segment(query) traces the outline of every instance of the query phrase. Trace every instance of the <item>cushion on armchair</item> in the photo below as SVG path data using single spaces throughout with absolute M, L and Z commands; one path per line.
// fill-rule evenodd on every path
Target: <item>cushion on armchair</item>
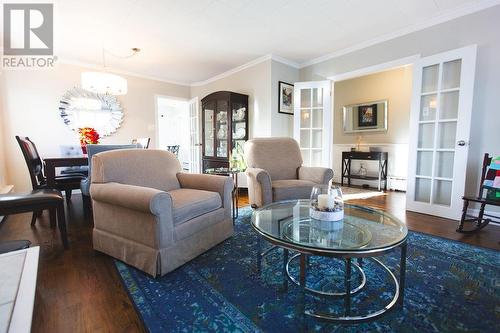
M 201 190 L 180 188 L 181 189 L 172 190 L 168 192 L 172 198 L 174 225 L 179 225 L 187 221 L 215 210 L 222 207 L 222 201 L 219 193 Z
M 274 201 L 288 200 L 309 198 L 311 194 L 311 190 L 313 186 L 317 185 L 316 183 L 306 180 L 302 180 L 290 179 L 288 180 L 278 180 L 272 181 L 272 185 L 273 197 Z

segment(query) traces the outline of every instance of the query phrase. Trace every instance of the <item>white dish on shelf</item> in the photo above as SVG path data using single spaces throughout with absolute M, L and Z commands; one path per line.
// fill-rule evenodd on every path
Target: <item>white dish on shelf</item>
M 245 117 L 246 108 L 245 107 L 241 107 L 243 108 L 240 108 L 235 111 L 233 111 L 233 121 L 240 121 L 244 119 Z
M 246 133 L 246 131 L 244 127 L 241 127 L 237 129 L 233 136 L 233 139 L 243 139 L 245 137 Z

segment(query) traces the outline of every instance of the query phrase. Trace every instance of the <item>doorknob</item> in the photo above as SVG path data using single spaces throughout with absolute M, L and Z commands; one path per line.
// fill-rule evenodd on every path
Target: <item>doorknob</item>
M 466 145 L 466 141 L 463 140 L 459 140 L 457 143 L 458 146 L 465 146 Z

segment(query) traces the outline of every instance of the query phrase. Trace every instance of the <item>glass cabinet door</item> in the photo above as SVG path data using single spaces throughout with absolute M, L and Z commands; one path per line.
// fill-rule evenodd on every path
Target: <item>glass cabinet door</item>
M 206 104 L 203 111 L 204 113 L 204 142 L 205 140 L 204 155 L 207 156 L 214 156 L 214 125 L 215 105 L 214 101 Z
M 232 103 L 232 140 L 233 140 L 232 144 L 233 150 L 242 151 L 244 143 L 248 138 L 248 130 L 246 126 L 247 122 L 247 116 L 248 118 L 246 104 L 240 103 Z
M 228 101 L 224 100 L 218 100 L 217 103 L 216 116 L 215 123 L 216 145 L 216 157 L 228 157 Z

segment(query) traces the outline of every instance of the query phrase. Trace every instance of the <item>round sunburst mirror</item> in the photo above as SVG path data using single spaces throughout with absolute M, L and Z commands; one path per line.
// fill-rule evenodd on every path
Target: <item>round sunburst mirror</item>
M 122 107 L 116 97 L 111 95 L 103 95 L 84 90 L 78 87 L 74 87 L 66 92 L 60 101 L 59 106 L 60 115 L 66 125 L 74 131 L 78 131 L 79 128 L 86 127 L 91 127 L 95 129 L 101 137 L 111 135 L 119 128 L 124 116 Z

